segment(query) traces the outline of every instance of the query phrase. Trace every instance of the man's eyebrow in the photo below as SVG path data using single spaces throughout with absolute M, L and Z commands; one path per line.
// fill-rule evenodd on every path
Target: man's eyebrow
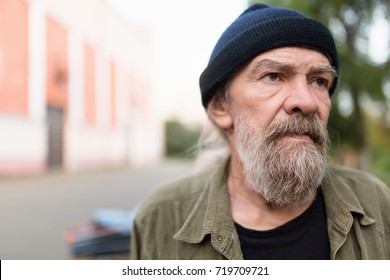
M 249 77 L 254 78 L 259 71 L 260 70 L 267 68 L 274 69 L 272 70 L 277 70 L 288 66 L 288 65 L 278 62 L 266 59 L 255 62 L 253 66 L 251 66 L 249 74 Z
M 253 65 L 251 66 L 250 71 L 249 77 L 255 77 L 259 70 L 268 68 L 273 70 L 277 70 L 287 68 L 293 68 L 288 64 L 287 64 L 267 59 L 262 60 L 258 61 Z M 337 73 L 336 68 L 330 65 L 326 65 L 324 66 L 311 67 L 311 72 L 316 73 L 324 73 L 329 74 L 334 80 L 337 76 Z
M 337 72 L 335 68 L 336 67 L 330 66 L 332 65 L 329 65 L 325 66 L 313 67 L 311 70 L 311 72 L 316 73 L 322 73 L 329 74 L 332 78 L 333 79 L 337 78 Z
M 261 68 L 268 68 L 279 69 L 284 67 L 288 65 L 285 64 L 280 62 L 273 61 L 268 59 L 264 59 L 264 60 L 257 61 L 251 68 L 251 70 L 255 70 Z

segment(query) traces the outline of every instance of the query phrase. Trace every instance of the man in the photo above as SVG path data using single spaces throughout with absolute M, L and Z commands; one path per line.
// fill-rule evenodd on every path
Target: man
M 330 110 L 330 98 L 336 87 L 338 76 L 338 59 L 334 41 L 328 29 L 321 23 L 293 10 L 256 4 L 247 9 L 222 35 L 214 49 L 207 67 L 199 78 L 203 104 L 211 121 L 215 125 L 228 147 L 229 154 L 217 164 L 204 163 L 206 171 L 158 189 L 143 203 L 134 222 L 131 251 L 133 259 L 390 259 L 390 191 L 385 184 L 368 174 L 355 170 L 328 165 L 325 160 L 328 141 L 326 127 Z

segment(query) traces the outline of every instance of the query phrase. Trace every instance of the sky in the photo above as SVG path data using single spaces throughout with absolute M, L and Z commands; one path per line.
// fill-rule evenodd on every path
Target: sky
M 155 106 L 155 113 L 161 118 L 167 118 L 174 117 L 188 123 L 197 123 L 205 120 L 205 113 L 201 103 L 198 81 L 201 73 L 206 66 L 213 47 L 222 33 L 242 12 L 247 6 L 247 0 L 166 0 L 162 1 L 158 0 L 143 1 L 139 0 L 107 0 L 123 15 L 126 21 L 136 24 L 148 24 L 151 30 L 153 63 L 152 68 L 152 89 Z

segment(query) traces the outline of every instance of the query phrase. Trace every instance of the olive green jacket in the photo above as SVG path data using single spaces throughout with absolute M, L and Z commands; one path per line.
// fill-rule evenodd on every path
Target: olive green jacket
M 197 175 L 169 184 L 157 189 L 144 202 L 139 209 L 133 225 L 131 254 L 133 259 L 231 259 L 237 260 L 243 258 L 238 237 L 231 214 L 226 184 L 227 168 L 223 167 L 213 171 Z M 369 174 L 359 171 L 335 166 L 331 166 L 328 171 L 327 177 L 321 188 L 325 201 L 327 217 L 327 225 L 331 251 L 330 259 L 390 259 L 390 190 L 385 184 Z

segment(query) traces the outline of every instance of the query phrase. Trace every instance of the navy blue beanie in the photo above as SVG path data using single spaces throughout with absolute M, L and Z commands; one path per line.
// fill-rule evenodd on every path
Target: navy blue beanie
M 258 55 L 266 51 L 280 47 L 287 46 L 304 46 L 316 49 L 324 53 L 330 60 L 331 65 L 335 68 L 338 74 L 338 59 L 337 52 L 334 40 L 328 28 L 322 23 L 294 10 L 283 8 L 272 7 L 259 3 L 251 6 L 240 15 L 226 30 L 219 39 L 212 53 L 208 64 L 206 68 L 200 76 L 200 87 L 202 98 L 202 104 L 206 108 L 219 86 L 228 79 L 242 66 Z M 330 96 L 334 91 L 337 84 L 337 76 L 329 91 Z

